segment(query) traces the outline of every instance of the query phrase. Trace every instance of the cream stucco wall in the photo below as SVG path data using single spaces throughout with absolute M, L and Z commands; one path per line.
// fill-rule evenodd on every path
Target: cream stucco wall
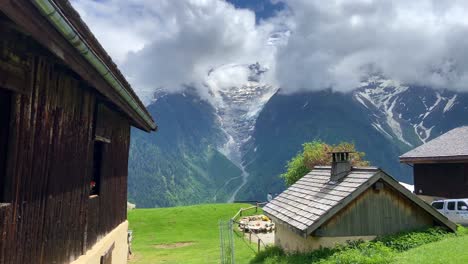
M 125 221 L 117 227 L 104 237 L 99 240 L 91 249 L 87 251 L 85 255 L 81 256 L 71 264 L 100 264 L 101 256 L 105 254 L 114 242 L 114 248 L 112 252 L 112 264 L 127 264 L 127 256 L 128 250 L 127 237 L 128 223 L 129 222 Z
M 287 252 L 309 252 L 313 250 L 319 249 L 321 247 L 333 247 L 337 244 L 343 244 L 351 240 L 372 240 L 377 236 L 363 236 L 341 237 L 317 237 L 309 236 L 305 238 L 290 230 L 287 226 L 280 224 L 276 224 L 275 237 L 275 245 L 280 247 Z

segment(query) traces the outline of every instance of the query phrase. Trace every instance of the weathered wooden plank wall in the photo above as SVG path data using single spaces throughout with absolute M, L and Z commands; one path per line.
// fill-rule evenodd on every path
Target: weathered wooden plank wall
M 461 198 L 468 197 L 468 163 L 436 163 L 432 164 L 414 164 L 414 176 L 415 190 L 416 194 L 450 198 Z
M 104 122 L 110 129 L 111 143 L 107 145 L 103 163 L 101 190 L 98 197 L 89 199 L 89 184 L 93 165 L 94 119 L 96 104 L 100 97 L 94 89 L 90 88 L 58 60 L 31 39 L 16 31 L 2 27 L 0 45 L 2 63 L 18 64 L 26 68 L 29 74 L 25 83 L 28 87 L 17 87 L 22 93 L 16 91 L 12 92 L 12 107 L 6 176 L 11 180 L 6 188 L 12 191 L 9 204 L 0 206 L 0 264 L 27 263 L 68 263 L 92 247 L 95 242 L 126 219 L 126 203 L 127 165 L 130 129 L 129 122 L 119 114 L 111 111 Z M 27 41 L 28 45 L 15 45 Z M 0 71 L 0 75 L 4 75 L 6 71 Z
M 339 236 L 365 236 L 395 234 L 399 232 L 417 230 L 427 228 L 434 225 L 433 217 L 400 193 L 394 190 L 391 186 L 384 184 L 382 189 L 378 191 L 371 188 L 362 194 L 338 213 L 329 221 L 320 228 L 317 235 L 330 237 Z

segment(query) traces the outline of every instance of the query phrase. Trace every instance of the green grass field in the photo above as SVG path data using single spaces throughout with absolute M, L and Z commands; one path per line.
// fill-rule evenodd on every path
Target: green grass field
M 133 232 L 132 249 L 134 253 L 130 263 L 147 264 L 155 264 L 159 263 L 172 264 L 185 264 L 198 263 L 202 264 L 219 263 L 220 259 L 220 253 L 218 223 L 220 219 L 227 220 L 231 217 L 241 208 L 252 206 L 247 204 L 211 204 L 209 205 L 201 205 L 169 208 L 153 209 L 136 209 L 128 212 L 128 219 L 130 224 L 130 228 Z M 235 236 L 236 263 L 247 263 L 254 257 L 255 253 L 251 246 L 246 244 L 241 238 Z
M 395 259 L 394 263 L 408 264 L 412 263 L 423 264 L 429 263 L 438 264 L 451 264 L 468 263 L 468 236 L 465 235 L 446 239 L 441 241 L 427 244 L 400 254 Z
M 310 264 L 314 263 L 323 264 L 408 264 L 449 264 L 468 263 L 468 252 L 466 248 L 468 245 L 468 229 L 460 227 L 457 234 L 449 233 L 440 229 L 429 229 L 425 231 L 420 231 L 395 235 L 379 238 L 378 241 L 372 241 L 342 246 L 338 246 L 332 249 L 323 249 L 307 253 L 285 254 L 281 249 L 274 247 L 268 249 L 255 257 L 251 263 L 260 264 Z
M 134 253 L 130 263 L 145 264 L 156 264 L 160 263 L 171 264 L 201 264 L 220 263 L 220 254 L 218 220 L 227 220 L 231 217 L 241 208 L 251 207 L 247 204 L 211 204 L 191 206 L 155 209 L 138 209 L 128 212 L 128 218 L 133 234 L 132 248 Z M 256 257 L 256 246 L 249 244 L 235 234 L 235 247 L 236 263 L 245 264 L 252 263 L 275 264 L 279 263 L 284 264 L 335 263 L 403 263 L 441 263 L 446 264 L 457 263 L 468 263 L 468 229 L 460 228 L 457 235 L 435 231 L 418 232 L 394 236 L 380 242 L 368 242 L 356 247 L 318 251 L 305 254 L 294 254 L 290 255 L 279 252 L 275 247 L 266 251 Z

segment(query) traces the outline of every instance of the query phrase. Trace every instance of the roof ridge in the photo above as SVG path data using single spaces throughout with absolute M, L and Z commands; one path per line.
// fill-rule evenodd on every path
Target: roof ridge
M 439 136 L 403 154 L 399 158 L 400 162 L 415 163 L 426 161 L 439 160 L 443 160 L 468 159 L 468 126 L 460 126 L 450 130 Z
M 343 178 L 341 181 L 332 183 L 322 178 L 327 176 L 320 174 L 325 168 L 322 166 L 300 179 L 294 184 L 270 202 L 264 208 L 264 213 L 273 219 L 288 225 L 296 232 L 301 235 L 307 235 L 313 232 L 368 189 L 375 183 L 380 180 L 384 181 L 410 200 L 429 213 L 439 221 L 454 231 L 454 225 L 444 220 L 442 216 L 438 214 L 421 200 L 409 191 L 391 176 L 381 169 L 374 167 L 364 167 L 357 170 L 362 172 L 360 177 L 355 177 Z M 302 184 L 304 180 L 312 179 L 319 174 L 321 176 L 319 181 L 305 184 Z M 318 207 L 320 210 L 313 209 Z

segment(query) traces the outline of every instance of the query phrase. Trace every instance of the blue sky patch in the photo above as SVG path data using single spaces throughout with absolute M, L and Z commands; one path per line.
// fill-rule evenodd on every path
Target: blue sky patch
M 256 17 L 257 23 L 262 19 L 266 19 L 273 16 L 279 11 L 283 10 L 285 8 L 285 4 L 283 2 L 273 3 L 269 0 L 226 0 L 231 3 L 236 7 L 239 8 L 246 8 L 251 10 L 255 12 L 256 13 Z

